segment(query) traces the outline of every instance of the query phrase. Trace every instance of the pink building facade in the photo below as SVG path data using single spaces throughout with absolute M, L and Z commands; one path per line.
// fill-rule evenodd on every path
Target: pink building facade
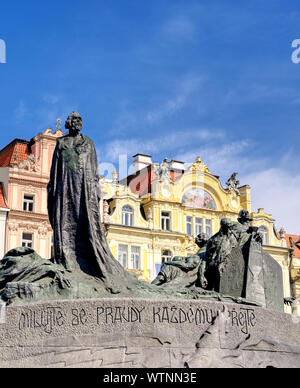
M 56 139 L 64 134 L 59 129 L 53 134 L 51 129 L 47 129 L 29 141 L 20 139 L 16 139 L 0 151 L 0 182 L 2 183 L 4 198 L 6 206 L 6 224 L 4 236 L 4 247 L 1 249 L 5 252 L 11 249 L 18 247 L 25 246 L 34 248 L 38 254 L 45 258 L 50 258 L 52 253 L 52 240 L 53 236 L 51 227 L 48 219 L 47 202 L 47 188 L 53 153 L 56 145 Z

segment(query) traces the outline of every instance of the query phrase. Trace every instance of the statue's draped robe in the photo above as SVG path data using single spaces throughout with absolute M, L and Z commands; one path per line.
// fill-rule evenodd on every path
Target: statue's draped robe
M 83 134 L 75 137 L 67 136 L 58 139 L 56 148 L 54 152 L 49 184 L 48 189 L 48 205 L 49 217 L 54 233 L 54 262 L 62 265 L 68 270 L 76 272 L 79 268 L 85 273 L 105 280 L 112 277 L 124 276 L 125 271 L 119 262 L 114 259 L 110 250 L 102 227 L 99 208 L 100 190 L 98 179 L 98 168 L 96 151 L 92 140 Z
M 64 271 L 54 264 L 49 260 L 46 260 L 40 257 L 33 249 L 25 247 L 13 249 L 8 252 L 0 262 L 0 294 L 2 293 L 9 282 L 20 283 L 35 283 L 45 278 L 54 279 L 59 274 L 63 275 Z

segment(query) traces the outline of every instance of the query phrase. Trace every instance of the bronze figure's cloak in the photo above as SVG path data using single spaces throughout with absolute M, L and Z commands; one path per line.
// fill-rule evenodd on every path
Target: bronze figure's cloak
M 124 270 L 120 263 L 114 258 L 109 248 L 101 222 L 99 206 L 100 194 L 100 188 L 98 178 L 98 167 L 96 151 L 92 140 L 85 135 L 81 134 L 75 137 L 67 136 L 58 139 L 56 148 L 54 152 L 48 190 L 48 209 L 50 222 L 54 232 L 54 262 L 62 265 L 71 272 L 80 269 L 87 274 L 104 280 L 112 276 L 124 275 Z

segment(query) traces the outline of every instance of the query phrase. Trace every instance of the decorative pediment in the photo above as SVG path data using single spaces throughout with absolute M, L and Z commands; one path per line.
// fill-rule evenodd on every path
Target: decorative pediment
M 33 154 L 29 154 L 31 155 L 25 160 L 18 165 L 19 169 L 24 170 L 30 172 L 40 172 L 40 167 L 39 163 L 35 161 L 35 157 Z
M 196 172 L 206 173 L 210 173 L 210 172 L 207 166 L 202 162 L 200 157 L 197 157 L 196 161 L 190 168 L 191 171 Z

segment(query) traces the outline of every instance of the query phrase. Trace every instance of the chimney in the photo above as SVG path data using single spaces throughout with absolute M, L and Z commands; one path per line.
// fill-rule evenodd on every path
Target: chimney
M 137 172 L 152 164 L 152 156 L 144 154 L 137 154 L 133 156 L 134 160 L 133 164 L 135 168 L 136 172 Z
M 184 162 L 175 160 L 171 160 L 170 165 L 170 169 L 173 170 L 179 170 L 184 171 L 185 169 L 185 167 Z

